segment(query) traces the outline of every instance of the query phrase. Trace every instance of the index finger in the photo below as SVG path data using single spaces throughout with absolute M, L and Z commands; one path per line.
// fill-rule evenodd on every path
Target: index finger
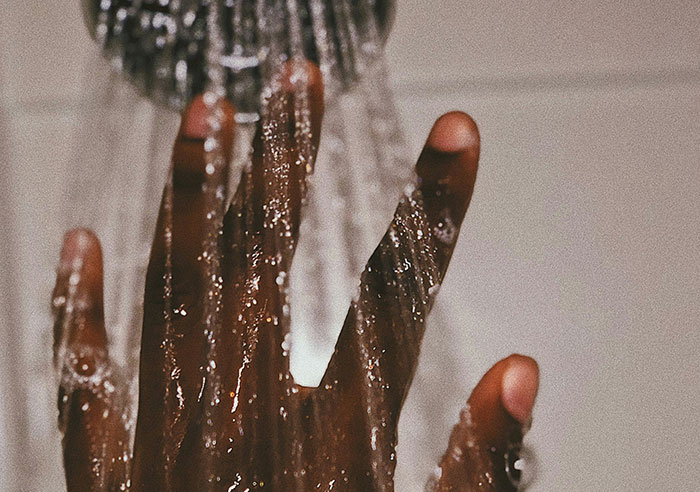
M 172 177 L 164 192 L 147 272 L 139 376 L 139 407 L 134 449 L 134 465 L 133 480 L 136 490 L 170 488 L 190 463 L 187 458 L 196 453 L 182 444 L 189 435 L 192 441 L 200 437 L 188 432 L 188 423 L 200 413 L 197 396 L 202 386 L 201 369 L 203 365 L 205 295 L 208 284 L 209 241 L 217 241 L 218 235 L 212 236 L 212 222 L 221 219 L 212 201 L 226 196 L 225 189 L 234 134 L 234 109 L 226 100 L 206 101 L 207 95 L 195 98 L 184 113 L 172 156 Z M 209 153 L 212 149 L 226 162 L 212 163 Z

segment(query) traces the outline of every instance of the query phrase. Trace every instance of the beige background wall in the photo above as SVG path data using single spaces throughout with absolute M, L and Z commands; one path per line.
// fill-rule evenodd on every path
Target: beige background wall
M 398 0 L 398 18 L 387 50 L 395 92 L 412 149 L 417 153 L 434 118 L 447 109 L 466 109 L 480 124 L 483 150 L 480 174 L 471 210 L 439 301 L 451 312 L 448 327 L 435 327 L 427 334 L 422 361 L 401 427 L 398 491 L 418 491 L 439 454 L 456 412 L 480 373 L 498 358 L 517 350 L 540 360 L 543 378 L 529 442 L 540 458 L 536 491 L 657 491 L 694 490 L 699 484 L 700 400 L 699 324 L 700 250 L 700 4 L 697 0 L 548 2 Z M 56 218 L 80 105 L 83 68 L 91 50 L 75 2 L 5 0 L 0 18 L 0 149 L 2 324 L 0 465 L 0 490 L 58 490 L 60 475 L 51 390 L 37 380 L 24 387 L 21 373 L 42 371 L 48 356 L 35 348 L 47 342 L 47 293 L 35 287 L 50 285 L 61 231 Z M 12 482 L 12 469 L 33 473 L 30 485 Z M 449 350 L 457 365 L 445 366 L 440 355 Z M 26 435 L 13 423 L 24 420 L 32 431 Z M 18 452 L 17 442 L 25 443 L 31 452 Z

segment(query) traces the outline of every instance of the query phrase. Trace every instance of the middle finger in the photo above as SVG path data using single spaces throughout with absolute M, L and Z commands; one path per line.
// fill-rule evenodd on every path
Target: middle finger
M 283 490 L 276 468 L 290 459 L 290 439 L 295 412 L 290 397 L 293 385 L 289 371 L 289 311 L 286 298 L 287 276 L 297 241 L 302 204 L 306 190 L 306 180 L 316 158 L 323 110 L 323 91 L 320 71 L 314 64 L 291 62 L 283 73 L 278 88 L 267 101 L 254 140 L 251 166 L 245 171 L 225 221 L 224 278 L 224 312 L 222 317 L 227 350 L 216 363 L 223 371 L 225 393 L 220 410 L 227 413 L 230 433 L 241 444 L 232 452 L 236 470 L 248 470 L 253 475 L 242 480 L 269 482 L 273 490 Z
M 197 396 L 202 388 L 204 291 L 208 281 L 205 277 L 208 270 L 205 254 L 210 233 L 211 186 L 218 187 L 226 183 L 227 165 L 220 166 L 213 175 L 208 168 L 207 147 L 214 141 L 221 145 L 220 156 L 229 157 L 233 139 L 233 111 L 230 105 L 222 101 L 207 105 L 202 97 L 197 97 L 185 112 L 173 152 L 172 169 L 172 182 L 166 186 L 147 273 L 139 377 L 139 410 L 134 449 L 133 490 L 182 489 L 194 475 L 187 467 L 198 453 L 200 437 L 198 430 L 189 423 L 198 421 L 201 410 Z M 212 127 L 210 120 L 215 111 L 220 111 L 219 128 Z

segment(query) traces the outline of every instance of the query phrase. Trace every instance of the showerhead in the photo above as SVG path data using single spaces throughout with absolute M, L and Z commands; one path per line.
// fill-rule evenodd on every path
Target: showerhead
M 225 91 L 236 106 L 239 115 L 257 113 L 260 92 L 266 81 L 266 68 L 293 56 L 302 56 L 318 64 L 325 78 L 328 94 L 346 89 L 356 80 L 380 53 L 390 27 L 393 11 L 393 0 L 82 0 L 86 23 L 91 33 L 112 65 L 122 72 L 148 97 L 171 108 L 180 109 L 196 94 L 205 90 L 213 69 L 219 69 Z M 214 40 L 213 32 L 217 33 L 218 43 Z

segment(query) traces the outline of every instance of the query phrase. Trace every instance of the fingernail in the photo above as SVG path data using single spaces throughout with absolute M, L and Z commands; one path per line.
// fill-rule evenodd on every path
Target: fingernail
M 80 228 L 71 230 L 65 234 L 60 256 L 60 268 L 65 269 L 76 269 L 80 266 L 88 251 L 96 246 L 98 241 L 93 232 L 87 229 Z
M 457 153 L 479 145 L 479 136 L 476 124 L 468 114 L 457 111 L 453 111 L 440 117 L 433 126 L 427 141 L 428 146 L 440 152 L 451 153 Z
M 526 425 L 530 420 L 534 403 L 537 393 L 539 381 L 539 374 L 537 366 L 534 360 L 527 357 L 520 357 L 512 362 L 504 374 L 502 382 L 502 402 L 506 410 L 522 425 Z
M 206 139 L 209 133 L 209 127 L 207 120 L 208 108 L 204 101 L 202 96 L 197 96 L 190 104 L 183 115 L 180 132 L 182 136 L 192 139 Z
M 209 137 L 214 133 L 222 132 L 225 139 L 232 138 L 234 126 L 234 119 L 235 111 L 233 105 L 226 99 L 218 99 L 215 95 L 208 93 L 209 94 L 196 96 L 187 107 L 183 115 L 180 130 L 180 136 L 190 139 L 197 140 L 203 140 Z M 215 115 L 215 123 L 212 123 L 211 115 Z M 209 102 L 205 98 L 212 98 Z
M 461 217 L 466 211 L 475 181 L 479 154 L 479 133 L 475 122 L 464 112 L 450 112 L 440 117 L 435 123 L 428 137 L 423 153 L 419 159 L 416 170 L 424 190 L 430 186 L 436 186 L 433 190 L 440 207 L 448 206 L 454 209 L 456 215 Z M 444 201 L 449 198 L 449 202 Z

